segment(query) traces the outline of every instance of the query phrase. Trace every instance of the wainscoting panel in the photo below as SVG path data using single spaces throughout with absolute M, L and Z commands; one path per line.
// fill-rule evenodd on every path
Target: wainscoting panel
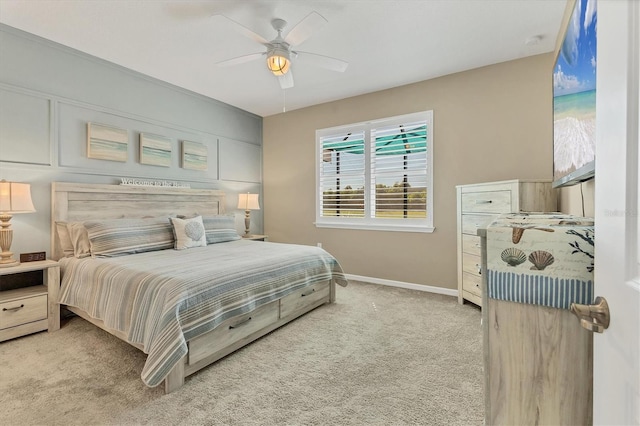
M 51 129 L 52 105 L 51 100 L 46 97 L 24 91 L 10 89 L 6 87 L 0 87 L 0 161 L 14 163 L 44 165 L 51 166 L 52 152 Z
M 221 138 L 219 142 L 220 172 L 220 179 L 224 180 L 261 183 L 262 171 L 261 167 L 262 163 L 261 147 L 257 145 L 229 139 Z

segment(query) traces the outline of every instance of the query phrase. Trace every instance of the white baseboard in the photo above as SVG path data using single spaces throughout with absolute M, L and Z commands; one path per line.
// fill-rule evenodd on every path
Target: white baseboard
M 458 290 L 452 289 L 409 283 L 383 279 L 349 274 L 345 274 L 346 278 L 357 281 L 361 281 L 369 283 L 403 288 L 422 291 L 458 297 Z

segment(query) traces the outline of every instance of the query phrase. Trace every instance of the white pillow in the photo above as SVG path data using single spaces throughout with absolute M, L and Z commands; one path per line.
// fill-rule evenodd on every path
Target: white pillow
M 180 250 L 189 248 L 207 246 L 205 229 L 202 220 L 202 216 L 196 216 L 195 218 L 183 219 L 171 217 L 170 219 L 172 224 L 175 238 L 175 243 L 174 248 Z

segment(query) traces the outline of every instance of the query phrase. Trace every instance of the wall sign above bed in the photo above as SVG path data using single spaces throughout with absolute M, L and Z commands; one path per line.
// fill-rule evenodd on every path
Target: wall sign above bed
M 186 188 L 190 188 L 190 184 L 182 182 L 165 180 L 145 179 L 126 178 L 122 177 L 124 178 L 120 178 L 121 182 L 120 185 L 131 186 L 138 186 L 161 187 Z

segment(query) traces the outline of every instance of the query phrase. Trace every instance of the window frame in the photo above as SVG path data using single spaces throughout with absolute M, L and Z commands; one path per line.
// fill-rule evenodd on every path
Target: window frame
M 430 233 L 435 230 L 433 219 L 433 151 L 434 139 L 433 110 L 414 113 L 321 129 L 316 130 L 315 139 L 316 182 L 315 195 L 315 220 L 314 225 L 319 228 L 328 228 L 369 230 Z M 425 121 L 427 128 L 426 159 L 426 170 L 425 174 L 427 195 L 426 200 L 426 219 L 403 218 L 397 219 L 388 219 L 371 217 L 371 198 L 373 174 L 371 168 L 372 147 L 371 138 L 372 129 L 384 126 L 398 125 L 418 121 Z M 340 133 L 356 132 L 364 130 L 365 144 L 365 168 L 364 175 L 365 183 L 364 190 L 365 194 L 364 207 L 365 217 L 329 217 L 321 215 L 323 194 L 320 187 L 321 179 L 323 152 L 322 139 Z

